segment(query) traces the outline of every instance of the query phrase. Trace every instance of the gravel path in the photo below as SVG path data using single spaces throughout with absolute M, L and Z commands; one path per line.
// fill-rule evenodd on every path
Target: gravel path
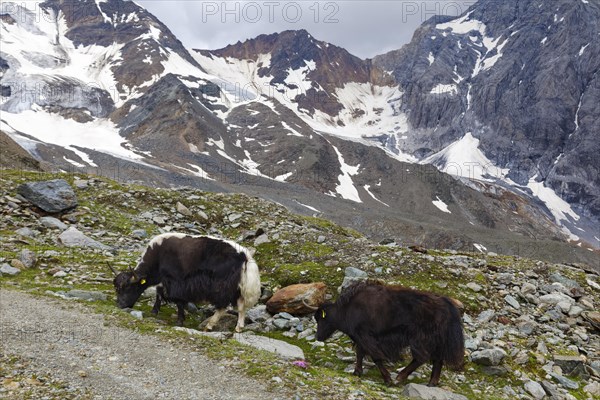
M 104 325 L 104 315 L 92 313 L 82 305 L 56 300 L 35 297 L 19 292 L 0 289 L 0 351 L 5 355 L 15 355 L 27 360 L 41 374 L 46 374 L 69 383 L 74 390 L 89 390 L 94 398 L 103 399 L 231 399 L 277 399 L 290 398 L 285 394 L 275 394 L 267 390 L 263 384 L 230 371 L 225 366 L 198 353 L 158 338 L 139 334 L 126 329 Z

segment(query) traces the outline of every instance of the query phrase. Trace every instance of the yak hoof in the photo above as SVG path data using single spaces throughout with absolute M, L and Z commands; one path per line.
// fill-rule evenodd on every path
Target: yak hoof
M 236 327 L 235 330 L 236 333 L 240 333 L 242 332 L 242 328 L 240 327 Z
M 152 309 L 151 312 L 151 314 L 155 316 L 158 315 L 159 311 L 158 310 Z
M 355 369 L 353 372 L 353 375 L 358 376 L 362 376 L 363 372 L 364 371 Z
M 437 387 L 438 385 L 438 383 L 436 382 L 434 383 L 430 382 L 426 385 L 429 387 Z

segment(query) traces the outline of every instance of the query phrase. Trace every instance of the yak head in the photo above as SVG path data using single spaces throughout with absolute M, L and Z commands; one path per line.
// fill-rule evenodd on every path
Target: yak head
M 121 272 L 116 275 L 113 281 L 117 295 L 117 303 L 120 308 L 131 308 L 136 302 L 148 286 L 145 278 L 138 275 L 132 270 Z
M 327 339 L 337 330 L 336 313 L 336 308 L 334 304 L 330 303 L 325 303 L 318 308 L 315 312 L 314 317 L 317 323 L 317 330 L 315 338 L 319 341 L 323 341 Z

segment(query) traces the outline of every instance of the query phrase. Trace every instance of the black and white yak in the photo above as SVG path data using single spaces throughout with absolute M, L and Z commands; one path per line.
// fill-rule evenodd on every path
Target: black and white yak
M 166 233 L 154 237 L 149 243 L 135 269 L 118 273 L 114 279 L 118 306 L 122 308 L 131 308 L 147 288 L 157 285 L 157 294 L 152 313 L 157 314 L 160 309 L 161 301 L 175 302 L 178 310 L 178 325 L 183 325 L 184 317 L 184 306 L 188 303 L 209 302 L 215 306 L 217 312 L 209 319 L 206 329 L 211 330 L 226 311 L 228 305 L 235 305 L 238 310 L 238 321 L 235 329 L 238 333 L 244 326 L 245 312 L 257 303 L 261 290 L 259 269 L 249 250 L 232 241 L 206 236 L 195 236 L 177 233 Z
M 401 360 L 404 348 L 410 348 L 413 361 L 398 374 L 398 382 L 402 383 L 423 363 L 432 362 L 433 366 L 429 386 L 438 385 L 443 364 L 459 370 L 463 365 L 464 353 L 464 340 L 460 309 L 456 306 L 462 303 L 450 298 L 399 286 L 390 286 L 372 281 L 362 281 L 354 284 L 345 289 L 335 303 L 326 303 L 317 309 L 314 316 L 317 322 L 316 340 L 324 341 L 338 330 L 348 335 L 355 344 L 356 358 L 355 375 L 361 375 L 363 371 L 363 359 L 366 354 L 371 357 L 381 373 L 386 384 L 392 385 L 391 376 L 382 362 Z

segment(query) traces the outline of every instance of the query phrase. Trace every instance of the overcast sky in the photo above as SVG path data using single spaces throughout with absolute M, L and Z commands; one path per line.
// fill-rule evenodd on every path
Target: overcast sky
M 137 3 L 145 7 L 167 25 L 187 47 L 202 49 L 215 49 L 265 33 L 272 33 L 290 29 L 305 29 L 318 39 L 343 47 L 353 54 L 363 58 L 369 58 L 400 47 L 410 40 L 415 29 L 425 20 L 435 15 L 458 15 L 465 11 L 476 0 L 452 1 L 423 0 L 417 1 L 390 0 L 386 1 L 272 1 L 268 0 L 248 1 L 160 0 L 136 0 Z

